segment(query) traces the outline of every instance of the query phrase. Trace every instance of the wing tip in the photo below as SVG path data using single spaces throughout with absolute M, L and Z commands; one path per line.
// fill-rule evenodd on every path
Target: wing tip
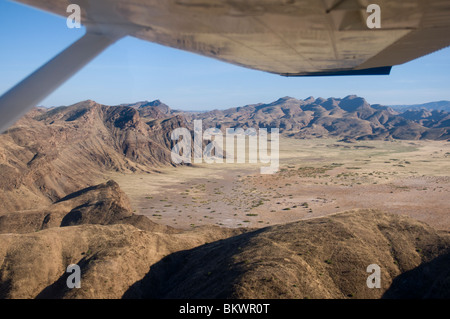
M 384 67 L 379 67 L 364 69 L 352 69 L 344 70 L 328 71 L 324 71 L 305 73 L 284 73 L 279 75 L 289 77 L 299 77 L 306 76 L 304 77 L 319 76 L 346 76 L 369 75 L 389 75 L 392 68 L 392 66 L 382 66 Z

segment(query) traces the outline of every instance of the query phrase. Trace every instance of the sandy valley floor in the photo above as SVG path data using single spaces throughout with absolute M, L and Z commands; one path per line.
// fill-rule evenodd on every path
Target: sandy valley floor
M 108 175 L 105 179 L 113 178 L 128 195 L 136 212 L 148 216 L 155 222 L 179 228 L 187 228 L 207 224 L 214 224 L 229 227 L 259 227 L 331 214 L 355 208 L 376 208 L 389 212 L 408 215 L 425 222 L 438 229 L 450 230 L 450 141 L 367 141 L 352 143 L 339 142 L 331 139 L 300 140 L 296 139 L 281 139 L 280 144 L 280 171 L 272 175 L 261 175 L 259 171 L 260 164 L 202 164 L 191 167 L 161 168 L 160 173 L 150 174 Z

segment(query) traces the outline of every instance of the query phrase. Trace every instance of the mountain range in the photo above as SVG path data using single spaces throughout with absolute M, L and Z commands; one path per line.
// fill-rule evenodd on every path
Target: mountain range
M 444 140 L 450 138 L 450 115 L 447 111 L 409 110 L 404 113 L 397 112 L 389 106 L 371 105 L 363 98 L 352 95 L 344 98 L 316 98 L 311 97 L 301 100 L 290 97 L 284 97 L 268 104 L 256 104 L 222 110 L 216 110 L 208 112 L 187 114 L 187 118 L 203 120 L 204 127 L 234 128 L 239 127 L 246 128 L 250 127 L 277 128 L 286 136 L 298 138 L 310 138 L 333 137 L 361 140 L 372 140 L 397 139 L 414 140 L 421 139 Z
M 423 109 L 431 111 L 435 110 L 439 111 L 443 111 L 450 112 L 450 101 L 442 100 L 443 101 L 428 102 L 428 103 L 409 105 L 391 105 L 389 106 L 398 111 L 403 112 L 407 110 L 419 110 Z
M 99 182 L 103 171 L 124 172 L 152 172 L 160 165 L 172 165 L 170 153 L 174 143 L 170 137 L 171 132 L 178 127 L 192 128 L 194 119 L 202 119 L 204 127 L 232 128 L 241 127 L 280 128 L 281 134 L 293 138 L 308 138 L 335 137 L 347 140 L 388 139 L 424 139 L 445 140 L 450 138 L 450 115 L 447 111 L 410 110 L 400 113 L 387 106 L 371 105 L 362 97 L 348 96 L 342 99 L 332 98 L 327 99 L 310 97 L 303 100 L 285 97 L 268 104 L 255 104 L 223 110 L 204 112 L 184 112 L 174 110 L 159 100 L 112 106 L 103 105 L 90 100 L 51 109 L 35 108 L 5 133 L 0 135 L 0 167 L 2 172 L 0 200 L 3 204 L 0 211 L 28 209 L 41 204 L 47 205 L 79 189 Z M 20 200 L 26 194 L 28 201 Z
M 449 139 L 450 115 L 447 111 L 409 110 L 401 113 L 388 106 L 370 105 L 361 97 L 349 96 L 342 99 L 307 98 L 303 101 L 286 96 L 274 102 L 206 112 L 184 112 L 174 110 L 159 100 L 112 106 L 103 105 L 90 100 L 51 109 L 35 108 L 0 136 L 0 298 L 383 298 L 449 298 L 449 257 L 450 235 L 408 217 L 388 214 L 373 210 L 355 210 L 324 217 L 256 229 L 228 228 L 209 225 L 182 230 L 154 223 L 146 216 L 134 214 L 127 196 L 113 180 L 105 181 L 105 173 L 158 173 L 159 167 L 172 165 L 170 154 L 173 143 L 169 136 L 176 127 L 191 128 L 193 119 L 202 119 L 205 127 L 279 127 L 285 137 L 298 138 L 336 137 L 351 140 L 378 139 Z M 375 261 L 383 265 L 382 289 L 367 289 L 364 283 L 367 277 L 366 267 Z M 66 266 L 73 263 L 81 266 L 83 289 L 69 290 L 66 285 Z

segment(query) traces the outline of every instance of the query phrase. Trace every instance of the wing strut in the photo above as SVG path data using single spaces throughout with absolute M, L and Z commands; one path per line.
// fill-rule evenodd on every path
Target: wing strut
M 96 31 L 92 31 L 88 28 L 86 34 L 33 73 L 0 97 L 0 133 L 5 131 L 33 107 L 51 93 L 59 86 L 92 60 L 104 50 L 123 36 L 123 34 L 117 33 L 106 34 Z

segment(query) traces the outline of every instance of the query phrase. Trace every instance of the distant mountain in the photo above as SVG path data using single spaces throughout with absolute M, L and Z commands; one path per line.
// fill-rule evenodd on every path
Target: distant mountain
M 299 138 L 326 137 L 333 137 L 362 140 L 371 139 L 404 139 L 408 140 L 427 139 L 450 139 L 449 113 L 444 111 L 409 111 L 401 114 L 389 106 L 371 105 L 363 98 L 353 95 L 342 98 L 316 98 L 311 97 L 301 100 L 290 97 L 284 97 L 268 104 L 255 104 L 223 110 L 218 110 L 202 113 L 185 114 L 188 119 L 202 119 L 205 127 L 232 128 L 277 128 L 287 136 Z
M 443 111 L 450 112 L 450 101 L 442 100 L 444 101 L 439 101 L 426 103 L 422 104 L 406 105 L 393 105 L 389 106 L 396 110 L 402 112 L 409 110 L 419 110 L 423 109 L 428 110 L 439 110 Z
M 151 118 L 156 119 L 163 118 L 173 113 L 169 106 L 163 103 L 159 100 L 152 101 L 143 101 L 130 104 L 124 104 L 118 105 L 124 107 L 130 107 L 136 109 L 141 117 Z

